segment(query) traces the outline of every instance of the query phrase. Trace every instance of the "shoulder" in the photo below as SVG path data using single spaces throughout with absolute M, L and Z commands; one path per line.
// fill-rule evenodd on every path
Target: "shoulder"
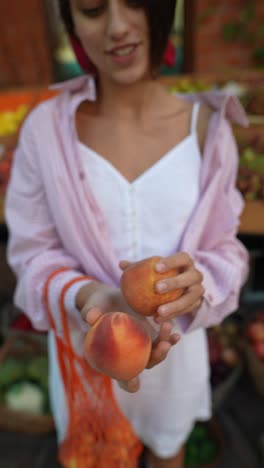
M 204 153 L 206 141 L 210 142 L 210 144 L 214 143 L 219 148 L 221 152 L 224 152 L 226 145 L 230 145 L 231 141 L 236 144 L 236 140 L 233 127 L 234 122 L 220 111 L 213 108 L 204 104 L 200 104 L 199 112 L 197 122 L 197 128 L 198 140 L 200 148 L 202 154 Z
M 51 120 L 52 115 L 57 106 L 57 101 L 58 97 L 53 97 L 42 102 L 36 105 L 28 114 L 24 120 L 19 133 L 19 139 L 20 143 L 29 139 L 41 138 L 42 134 L 46 133 L 47 125 Z
M 203 152 L 208 132 L 209 124 L 211 118 L 213 113 L 214 112 L 212 108 L 206 105 L 202 104 L 201 104 L 199 108 L 198 120 L 197 125 L 197 131 L 199 144 L 201 152 Z
M 34 106 L 25 119 L 23 123 L 22 130 L 27 129 L 38 124 L 41 120 L 43 125 L 43 118 L 49 114 L 51 114 L 53 110 L 56 106 L 56 104 L 58 100 L 58 96 L 56 96 L 48 99 Z
M 15 155 L 19 153 L 19 156 L 14 158 L 14 163 L 18 166 L 23 165 L 33 171 L 39 166 L 39 162 L 43 159 L 43 154 L 45 154 L 45 159 L 48 153 L 47 149 L 50 141 L 51 141 L 51 132 L 49 123 L 51 123 L 52 119 L 53 110 L 56 106 L 54 98 L 52 98 L 37 105 L 28 113 L 21 126 L 16 147 Z
M 203 153 L 204 147 L 208 132 L 210 119 L 215 111 L 211 106 L 204 102 L 203 102 L 198 98 L 201 96 L 197 95 L 176 95 L 174 98 L 174 103 L 177 103 L 177 105 L 184 113 L 186 117 L 186 125 L 190 127 L 194 108 L 195 103 L 199 103 L 199 108 L 198 117 L 195 125 L 197 130 L 199 146 L 202 153 Z
M 210 131 L 214 133 L 221 127 L 221 131 L 225 133 L 230 133 L 230 129 L 232 132 L 232 124 L 235 123 L 235 124 L 243 127 L 248 127 L 249 123 L 245 110 L 238 98 L 220 90 L 205 91 L 207 92 L 185 94 L 184 97 L 188 102 L 200 102 L 200 109 L 198 123 L 200 148 L 203 149 L 208 132 L 208 127 L 210 127 Z M 212 117 L 212 124 L 209 124 Z

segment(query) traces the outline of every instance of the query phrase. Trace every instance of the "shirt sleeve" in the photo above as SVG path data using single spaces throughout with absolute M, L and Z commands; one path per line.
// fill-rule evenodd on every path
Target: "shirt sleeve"
M 29 318 L 36 329 L 41 330 L 48 330 L 50 326 L 44 300 L 44 290 L 47 279 L 56 270 L 67 267 L 67 270 L 54 277 L 50 284 L 49 293 L 49 300 L 57 329 L 61 331 L 58 308 L 60 294 L 64 285 L 78 276 L 84 276 L 83 281 L 73 284 L 65 296 L 65 307 L 68 313 L 69 321 L 81 328 L 86 327 L 75 305 L 75 297 L 78 289 L 84 284 L 89 282 L 77 260 L 68 253 L 63 246 L 59 236 L 46 198 L 45 189 L 38 164 L 34 142 L 31 133 L 30 121 L 27 119 L 22 129 L 19 145 L 15 153 L 5 203 L 5 218 L 8 229 L 7 259 L 11 269 L 15 272 L 17 282 L 14 297 L 14 302 Z
M 207 221 L 201 234 L 198 247 L 189 251 L 188 235 L 183 249 L 190 253 L 198 270 L 203 274 L 203 285 L 205 289 L 204 299 L 200 308 L 193 314 L 187 314 L 175 320 L 183 332 L 187 333 L 202 327 L 206 328 L 219 324 L 227 316 L 236 310 L 239 306 L 240 294 L 241 289 L 247 278 L 249 269 L 249 256 L 247 250 L 237 237 L 240 216 L 244 206 L 243 198 L 236 187 L 237 174 L 239 161 L 237 147 L 231 127 L 226 120 L 221 134 L 222 142 L 218 146 L 217 151 L 222 151 L 222 175 L 214 195 L 211 191 L 205 191 L 203 209 L 205 210 L 206 198 L 214 197 L 210 201 L 210 210 L 206 213 Z

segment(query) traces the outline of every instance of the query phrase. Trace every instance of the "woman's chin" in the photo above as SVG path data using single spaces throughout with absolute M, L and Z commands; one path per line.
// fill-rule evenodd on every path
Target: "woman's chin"
M 112 82 L 120 86 L 130 86 L 146 80 L 146 79 L 151 78 L 151 75 L 149 71 L 142 67 L 128 67 L 127 69 L 119 70 L 112 73 L 108 75 Z

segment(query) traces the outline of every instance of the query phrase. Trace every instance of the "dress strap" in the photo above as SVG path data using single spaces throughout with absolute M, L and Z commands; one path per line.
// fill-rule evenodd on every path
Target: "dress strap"
M 199 111 L 200 107 L 200 103 L 199 102 L 195 102 L 193 105 L 191 120 L 191 125 L 190 130 L 191 134 L 196 132 L 197 130 L 197 124 Z

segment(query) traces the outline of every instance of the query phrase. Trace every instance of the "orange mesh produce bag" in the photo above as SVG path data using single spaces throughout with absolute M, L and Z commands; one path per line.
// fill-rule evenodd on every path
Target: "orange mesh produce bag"
M 85 360 L 76 353 L 72 345 L 64 303 L 65 293 L 72 284 L 85 278 L 83 276 L 76 278 L 65 285 L 60 296 L 60 307 L 61 321 L 63 328 L 63 339 L 58 335 L 51 311 L 49 306 L 48 295 L 49 284 L 53 277 L 66 269 L 61 269 L 50 276 L 45 287 L 45 300 L 51 326 L 55 334 L 59 364 L 64 384 L 68 406 L 69 422 L 66 436 L 59 448 L 59 460 L 65 468 L 133 468 L 137 467 L 138 458 L 142 449 L 142 445 L 137 438 L 129 422 L 122 413 L 116 402 L 114 397 L 110 378 L 92 369 Z

